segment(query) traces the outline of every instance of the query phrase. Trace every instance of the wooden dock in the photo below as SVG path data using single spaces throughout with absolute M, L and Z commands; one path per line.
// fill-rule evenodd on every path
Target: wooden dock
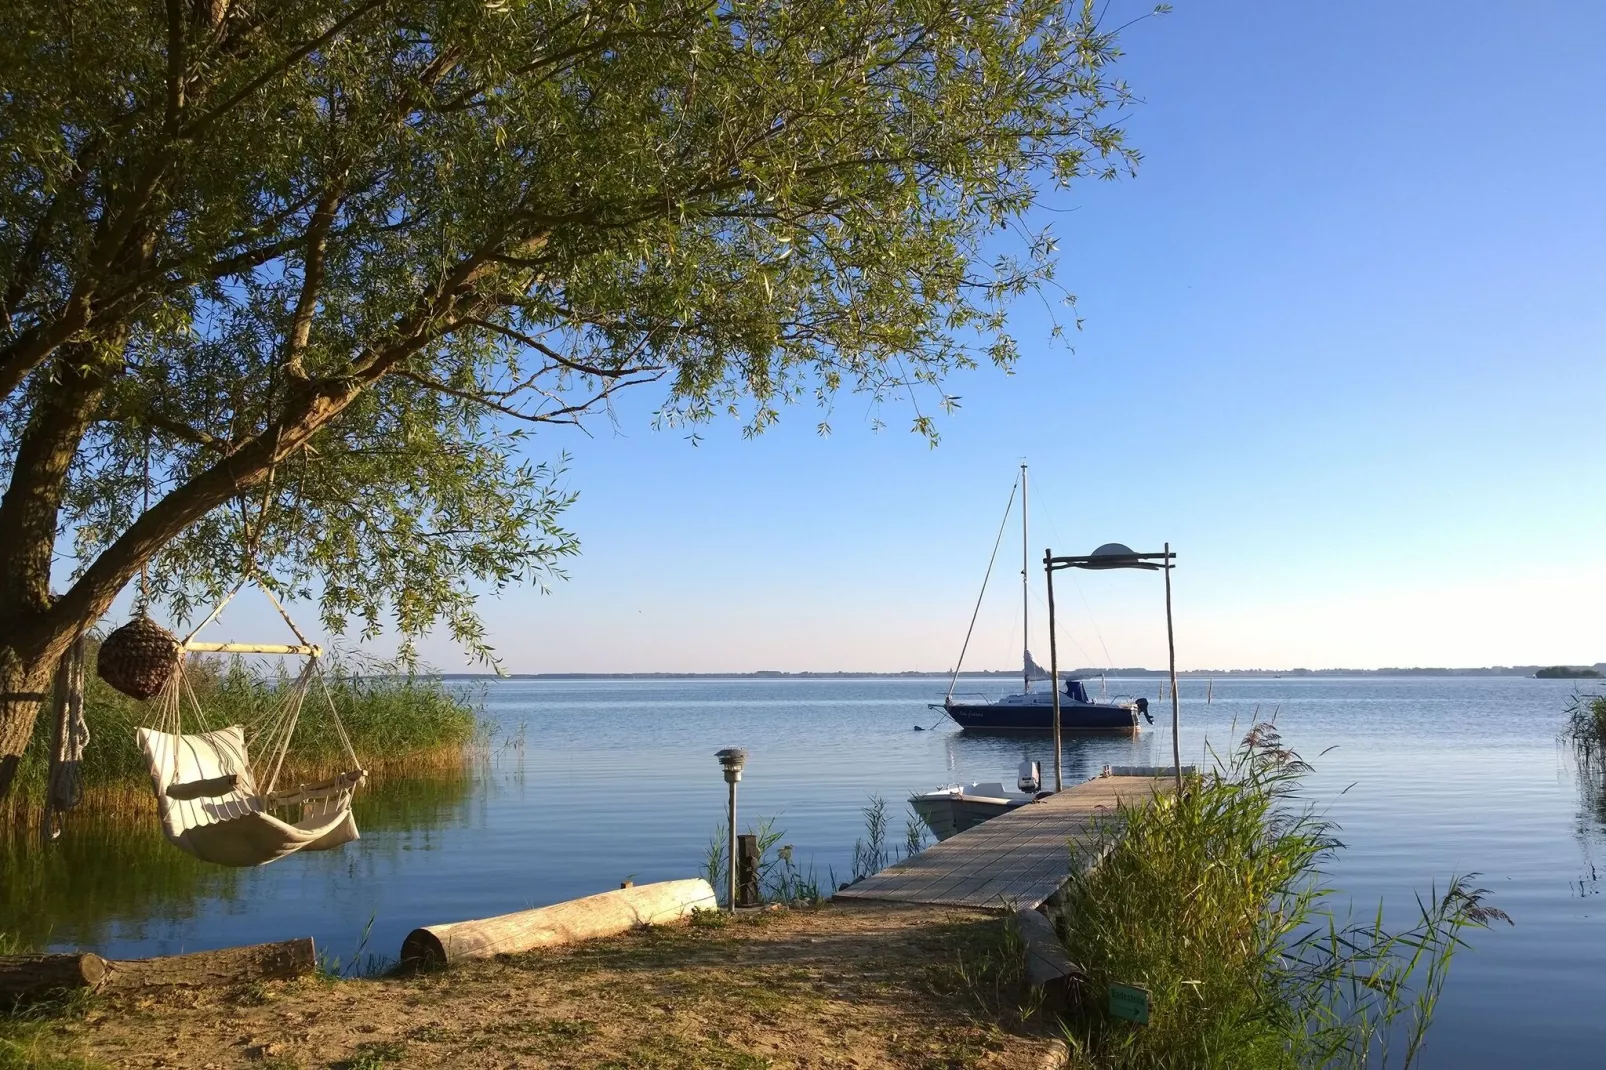
M 1096 861 L 1096 823 L 1114 816 L 1118 802 L 1134 803 L 1175 790 L 1171 777 L 1101 776 L 983 822 L 836 893 L 832 898 L 994 909 L 1036 908 L 1062 887 L 1071 875 Z

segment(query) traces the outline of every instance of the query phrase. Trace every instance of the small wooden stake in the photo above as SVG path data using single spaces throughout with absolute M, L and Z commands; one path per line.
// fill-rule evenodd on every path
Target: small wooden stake
M 760 860 L 757 836 L 753 834 L 738 835 L 737 905 L 744 907 L 755 907 L 760 905 L 759 884 L 759 874 Z

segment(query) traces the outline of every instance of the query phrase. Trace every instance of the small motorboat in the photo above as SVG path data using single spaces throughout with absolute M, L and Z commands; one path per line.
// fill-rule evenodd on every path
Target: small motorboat
M 1040 791 L 1039 764 L 1033 760 L 1021 764 L 1016 790 L 1008 790 L 1002 782 L 979 782 L 966 785 L 952 785 L 909 797 L 910 805 L 932 831 L 939 842 L 1001 814 L 1027 804 L 1052 793 Z

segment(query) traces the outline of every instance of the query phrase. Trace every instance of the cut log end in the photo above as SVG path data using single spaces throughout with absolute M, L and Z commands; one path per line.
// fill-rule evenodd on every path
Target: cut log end
M 0 957 L 0 999 L 30 1000 L 64 992 L 98 988 L 106 978 L 107 964 L 100 956 L 90 953 L 37 954 Z
M 446 951 L 441 939 L 427 928 L 418 928 L 409 933 L 403 943 L 400 956 L 400 963 L 403 969 L 417 971 L 442 967 L 447 961 Z

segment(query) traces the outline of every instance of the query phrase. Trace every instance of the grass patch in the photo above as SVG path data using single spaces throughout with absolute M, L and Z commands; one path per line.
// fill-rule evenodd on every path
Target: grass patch
M 939 928 L 940 937 L 951 950 L 951 956 L 927 967 L 925 985 L 935 996 L 958 999 L 970 1015 L 978 1020 L 1000 1022 L 1024 1022 L 1038 1013 L 1040 996 L 1034 1000 L 1024 984 L 1024 944 L 1018 931 L 1008 918 L 999 918 L 982 921 L 950 924 Z
M 58 998 L 0 1007 L 0 1070 L 93 1070 L 96 1064 L 64 1052 L 59 1028 L 65 1021 L 83 1017 L 94 998 L 86 993 L 72 993 Z M 14 954 L 23 950 L 18 940 L 0 932 L 0 954 Z
M 1273 726 L 1255 728 L 1225 768 L 1187 783 L 1183 796 L 1123 810 L 1105 833 L 1116 841 L 1105 862 L 1072 882 L 1061 923 L 1069 952 L 1087 973 L 1081 1000 L 1066 1020 L 1066 1037 L 1082 1066 L 1102 1068 L 1268 1068 L 1412 1066 L 1416 1063 L 1453 954 L 1464 945 L 1463 933 L 1504 918 L 1467 879 L 1453 879 L 1444 894 L 1419 898 L 1417 923 L 1402 931 L 1387 930 L 1381 913 L 1365 922 L 1337 917 L 1325 904 L 1331 893 L 1319 869 L 1340 846 L 1333 826 L 1298 801 L 1297 788 L 1308 766 L 1283 747 Z M 1151 996 L 1150 1024 L 1138 1027 L 1106 1013 L 1111 984 L 1142 986 Z

